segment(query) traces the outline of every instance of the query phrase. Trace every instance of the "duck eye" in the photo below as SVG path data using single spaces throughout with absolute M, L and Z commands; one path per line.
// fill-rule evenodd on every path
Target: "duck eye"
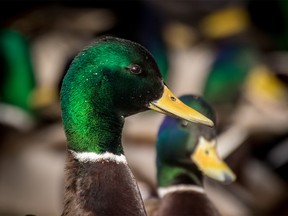
M 128 68 L 131 73 L 135 74 L 139 74 L 143 71 L 142 70 L 140 66 L 136 64 L 133 64 Z
M 181 122 L 181 127 L 183 128 L 187 128 L 188 124 L 188 122 L 184 120 L 182 121 Z

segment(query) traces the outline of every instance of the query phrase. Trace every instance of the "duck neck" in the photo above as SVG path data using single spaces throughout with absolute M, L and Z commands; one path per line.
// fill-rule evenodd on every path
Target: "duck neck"
M 101 154 L 108 152 L 117 155 L 123 154 L 123 148 L 121 144 L 121 136 L 124 123 L 124 117 L 117 113 L 109 97 L 109 89 L 106 88 L 105 95 L 102 91 L 101 87 L 96 89 L 93 91 L 87 90 L 87 88 L 95 88 L 95 86 L 89 86 L 89 82 L 85 83 L 79 82 L 75 85 L 70 79 L 67 83 L 64 80 L 61 92 L 61 97 L 62 117 L 65 131 L 68 143 L 68 149 L 78 152 L 93 152 L 97 154 Z M 77 86 L 77 90 L 73 88 L 73 85 Z
M 163 188 L 176 185 L 194 185 L 202 187 L 203 185 L 202 176 L 200 171 L 195 167 L 190 165 L 185 166 L 181 165 L 182 166 L 167 164 L 160 164 L 158 163 L 157 173 L 158 187 Z

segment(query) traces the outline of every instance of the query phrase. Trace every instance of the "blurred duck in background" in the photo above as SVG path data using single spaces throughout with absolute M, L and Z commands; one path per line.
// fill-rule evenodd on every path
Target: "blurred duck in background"
M 1 128 L 0 137 L 2 139 L 9 134 L 8 128 L 18 131 L 27 131 L 31 130 L 35 123 L 35 115 L 32 100 L 32 94 L 36 87 L 34 74 L 28 40 L 23 35 L 16 31 L 11 29 L 2 29 L 0 32 L 0 48 L 1 68 L 0 109 L 0 118 Z
M 267 41 L 263 42 L 264 35 L 256 38 L 251 35 L 251 28 L 252 24 L 249 18 L 255 16 L 255 12 L 261 14 L 260 10 L 255 11 L 255 1 L 249 1 L 253 7 L 254 11 L 250 10 L 242 11 L 242 17 L 238 12 L 238 20 L 233 23 L 239 23 L 242 19 L 242 27 L 245 22 L 245 27 L 239 32 L 231 32 L 220 37 L 210 37 L 214 34 L 207 34 L 212 40 L 215 47 L 217 47 L 217 52 L 209 70 L 208 69 L 207 78 L 203 86 L 203 95 L 212 106 L 217 110 L 219 128 L 218 131 L 219 153 L 223 158 L 227 158 L 233 168 L 237 172 L 238 179 L 237 183 L 228 187 L 238 198 L 243 203 L 255 214 L 262 214 L 265 212 L 269 212 L 273 213 L 288 197 L 282 192 L 287 189 L 280 173 L 274 167 L 285 167 L 286 156 L 279 154 L 279 149 L 284 150 L 285 136 L 287 139 L 288 124 L 284 119 L 288 119 L 287 86 L 283 70 L 279 73 L 278 66 L 272 63 L 267 51 Z M 235 12 L 230 15 L 230 22 L 237 17 Z M 277 5 L 276 1 L 271 4 L 272 8 Z M 269 198 L 266 200 L 264 194 L 269 194 Z M 259 184 L 259 179 L 266 179 Z M 275 158 L 276 152 L 279 157 Z M 258 190 L 255 189 L 257 184 Z M 209 17 L 213 19 L 213 15 Z M 212 28 L 207 28 L 211 31 Z M 251 169 L 255 170 L 253 173 Z
M 219 157 L 216 151 L 216 132 L 215 127 L 209 127 L 193 123 L 170 117 L 166 117 L 163 121 L 158 132 L 157 151 L 157 167 L 158 193 L 161 199 L 156 215 L 220 215 L 218 211 L 214 206 L 207 196 L 203 187 L 203 174 L 218 181 L 228 184 L 235 180 L 235 176 L 228 166 Z M 202 113 L 215 122 L 215 115 L 211 106 L 205 101 L 201 97 L 189 95 L 185 95 L 180 97 L 183 102 L 190 107 Z

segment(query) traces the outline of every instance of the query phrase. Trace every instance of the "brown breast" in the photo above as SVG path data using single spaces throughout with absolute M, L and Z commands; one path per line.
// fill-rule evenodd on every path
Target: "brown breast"
M 69 215 L 74 216 L 79 215 L 83 216 L 87 215 L 91 216 L 112 215 L 132 215 L 139 216 L 146 215 L 142 200 L 135 180 L 128 166 L 125 164 L 106 161 L 100 162 L 85 162 L 87 163 L 80 162 L 74 159 L 69 151 L 66 162 L 65 189 L 64 202 L 65 207 L 62 215 Z

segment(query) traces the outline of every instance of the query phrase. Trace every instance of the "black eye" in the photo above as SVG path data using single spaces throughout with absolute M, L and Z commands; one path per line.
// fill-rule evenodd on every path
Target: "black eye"
M 131 73 L 135 74 L 139 74 L 143 71 L 142 70 L 140 66 L 136 64 L 133 64 L 128 68 Z
M 188 122 L 184 120 L 182 120 L 181 123 L 181 127 L 183 128 L 187 128 L 188 126 Z

